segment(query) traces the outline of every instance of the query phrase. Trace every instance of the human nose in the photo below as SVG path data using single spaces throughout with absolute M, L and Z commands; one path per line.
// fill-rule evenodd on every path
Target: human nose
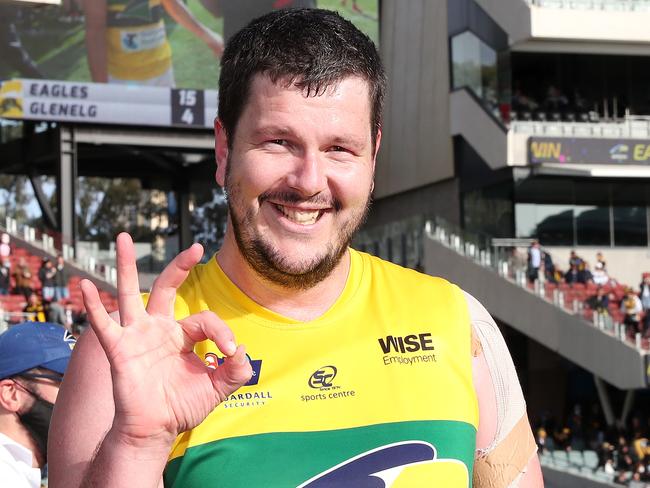
M 288 186 L 306 196 L 313 196 L 323 191 L 327 185 L 327 178 L 325 172 L 324 162 L 320 160 L 317 154 L 311 153 L 305 153 L 303 157 L 298 159 L 294 170 L 288 177 Z

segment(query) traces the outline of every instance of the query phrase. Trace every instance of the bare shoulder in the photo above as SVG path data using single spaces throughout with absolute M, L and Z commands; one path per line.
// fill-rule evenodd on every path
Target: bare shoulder
M 502 334 L 493 318 L 481 303 L 469 294 L 465 293 L 472 326 L 473 377 L 479 405 L 479 428 L 477 434 L 477 447 L 474 474 L 474 484 L 477 488 L 496 486 L 527 488 L 537 488 L 543 486 L 542 474 L 536 454 L 536 447 L 526 412 L 526 405 L 513 362 Z

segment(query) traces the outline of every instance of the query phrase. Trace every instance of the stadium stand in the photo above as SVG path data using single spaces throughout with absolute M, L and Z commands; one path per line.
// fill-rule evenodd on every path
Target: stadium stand
M 91 278 L 99 286 L 100 299 L 109 312 L 117 309 L 117 303 L 114 285 L 94 273 L 90 273 L 70 258 L 65 265 L 65 272 L 69 278 L 67 283 L 70 293 L 68 298 L 60 301 L 61 305 L 70 305 L 75 314 L 84 314 L 84 309 L 81 292 L 78 285 L 82 278 Z M 32 275 L 32 287 L 35 292 L 40 295 L 42 291 L 42 286 L 38 272 L 44 257 L 53 259 L 57 256 L 56 249 L 42 246 L 43 239 L 39 241 L 24 239 L 25 235 L 29 237 L 30 232 L 23 232 L 23 238 L 16 233 L 8 232 L 11 237 L 12 251 L 10 255 L 11 269 L 15 269 L 22 260 L 26 263 Z M 0 321 L 7 325 L 33 319 L 33 315 L 23 311 L 27 303 L 25 295 L 18 293 L 14 293 L 15 280 L 12 275 L 10 282 L 10 293 L 6 295 L 0 295 L 0 306 L 2 310 L 2 317 Z

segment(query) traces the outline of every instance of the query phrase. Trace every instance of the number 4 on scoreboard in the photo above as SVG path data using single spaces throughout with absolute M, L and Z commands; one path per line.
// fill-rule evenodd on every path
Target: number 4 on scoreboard
M 172 125 L 195 126 L 203 127 L 205 125 L 204 118 L 204 93 L 202 90 L 182 89 L 171 89 L 171 107 Z

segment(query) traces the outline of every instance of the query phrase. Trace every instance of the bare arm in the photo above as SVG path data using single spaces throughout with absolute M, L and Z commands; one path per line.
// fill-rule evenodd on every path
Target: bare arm
M 481 488 L 497 486 L 507 488 L 539 488 L 544 486 L 533 435 L 527 418 L 523 396 L 512 361 L 504 341 L 493 319 L 481 304 L 469 295 L 466 295 L 472 319 L 475 338 L 473 346 L 473 379 L 478 399 L 479 411 L 479 426 L 477 434 L 477 456 L 474 473 L 474 486 Z
M 194 246 L 180 254 L 161 274 L 153 288 L 146 309 L 140 297 L 133 245 L 128 235 L 120 235 L 117 242 L 119 323 L 108 315 L 101 304 L 97 290 L 88 280 L 81 283 L 84 301 L 93 330 L 81 339 L 73 355 L 52 420 L 49 465 L 51 486 L 55 488 L 136 486 L 145 488 L 160 486 L 163 472 L 172 443 L 177 435 L 196 426 L 229 394 L 250 379 L 251 370 L 242 346 L 235 346 L 233 334 L 219 318 L 210 312 L 202 312 L 176 322 L 173 318 L 173 304 L 177 288 L 201 257 L 200 246 Z M 211 371 L 193 352 L 194 343 L 207 339 L 213 340 L 227 357 L 223 366 Z
M 108 81 L 107 32 L 107 0 L 83 0 L 82 4 L 85 18 L 85 42 L 86 46 L 88 63 L 91 75 L 92 81 L 104 83 Z
M 180 0 L 162 0 L 162 4 L 169 15 L 178 23 L 191 32 L 205 43 L 214 53 L 220 59 L 224 49 L 224 42 L 222 37 L 218 34 L 214 32 L 197 20 L 184 3 Z

